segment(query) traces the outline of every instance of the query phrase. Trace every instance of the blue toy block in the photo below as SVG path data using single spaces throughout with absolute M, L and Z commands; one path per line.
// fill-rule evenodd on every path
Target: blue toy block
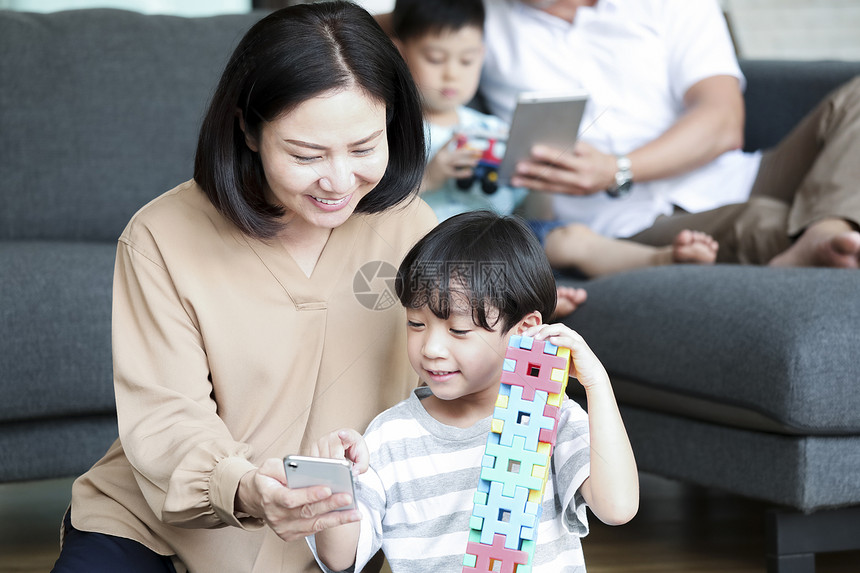
M 495 456 L 489 453 L 488 452 L 487 448 L 491 446 L 499 446 L 499 434 L 489 432 L 487 440 L 487 444 L 485 447 L 485 453 L 482 459 L 483 467 L 487 467 L 491 468 L 495 467 L 496 460 Z M 477 491 L 481 493 L 488 494 L 490 490 L 490 481 L 483 479 L 478 479 Z
M 537 528 L 538 521 L 536 504 L 528 502 L 529 489 L 522 487 L 517 487 L 512 497 L 503 495 L 503 484 L 492 481 L 486 505 L 475 504 L 473 511 L 473 518 L 482 518 L 481 539 L 482 544 L 492 544 L 495 534 L 501 534 L 505 536 L 505 547 L 509 549 L 519 549 L 521 536 L 525 535 L 525 539 L 532 539 Z
M 543 354 L 553 355 L 553 356 L 557 355 L 558 350 L 558 346 L 554 345 L 546 340 L 543 350 Z
M 532 350 L 535 340 L 533 337 L 529 337 L 520 335 L 512 335 L 509 340 L 508 347 L 521 348 L 519 349 Z
M 473 502 L 474 506 L 482 505 L 486 505 L 489 491 L 489 484 L 487 484 L 487 492 L 476 491 L 475 495 L 473 497 Z M 475 515 L 470 516 L 470 529 L 480 531 L 483 526 L 483 518 Z
M 541 466 L 548 470 L 550 458 L 548 453 L 532 451 L 525 448 L 525 438 L 518 436 L 514 438 L 511 446 L 487 443 L 486 453 L 495 457 L 495 467 L 481 467 L 481 479 L 491 482 L 498 482 L 503 488 L 503 494 L 507 496 L 513 496 L 517 487 L 523 487 L 541 492 L 544 482 L 543 478 L 533 475 L 535 466 Z
M 528 337 L 515 335 L 511 337 L 503 365 L 499 393 L 483 458 L 481 472 L 474 503 L 463 573 L 498 571 L 509 573 L 531 573 L 538 526 L 542 512 L 543 490 L 550 471 L 551 452 L 556 440 L 560 408 L 568 378 L 570 350 Z
M 463 563 L 464 568 L 463 571 L 469 571 L 476 570 L 477 560 L 477 556 L 469 553 L 465 553 Z
M 542 429 L 552 431 L 556 425 L 556 418 L 546 416 L 545 412 L 548 394 L 542 391 L 536 391 L 534 400 L 523 400 L 524 389 L 520 386 L 511 386 L 506 408 L 496 407 L 494 411 L 494 419 L 503 421 L 502 430 L 500 434 L 500 444 L 510 446 L 515 435 L 525 437 L 525 448 L 536 452 Z

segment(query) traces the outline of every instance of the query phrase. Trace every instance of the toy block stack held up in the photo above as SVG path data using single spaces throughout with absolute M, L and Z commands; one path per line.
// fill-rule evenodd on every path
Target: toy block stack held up
M 541 505 L 546 482 L 549 476 L 552 451 L 556 441 L 559 414 L 569 375 L 570 350 L 528 337 L 515 335 L 511 337 L 504 361 L 499 393 L 486 446 L 470 524 L 471 529 L 463 564 L 463 573 L 497 572 L 506 573 L 530 573 L 541 513 Z

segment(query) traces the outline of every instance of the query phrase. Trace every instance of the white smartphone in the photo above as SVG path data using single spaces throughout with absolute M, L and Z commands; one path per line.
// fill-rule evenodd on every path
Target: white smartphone
M 510 180 L 517 163 L 530 155 L 531 148 L 536 144 L 543 144 L 564 150 L 572 149 L 577 139 L 579 127 L 589 95 L 583 91 L 575 92 L 523 92 L 519 96 L 511 123 L 505 154 L 499 169 L 499 179 L 506 183 Z
M 350 463 L 344 460 L 291 455 L 284 458 L 284 464 L 288 488 L 295 489 L 321 485 L 329 487 L 333 493 L 349 493 L 353 500 L 352 504 L 336 509 L 339 511 L 356 509 L 353 477 Z

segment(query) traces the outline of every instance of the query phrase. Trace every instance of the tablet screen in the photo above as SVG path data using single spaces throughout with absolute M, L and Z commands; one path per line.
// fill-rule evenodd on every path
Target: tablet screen
M 543 92 L 527 92 L 520 94 L 511 124 L 505 154 L 499 169 L 499 179 L 507 183 L 514 171 L 516 163 L 529 156 L 531 148 L 537 144 L 543 144 L 565 150 L 571 150 L 576 141 L 579 127 L 588 97 L 586 92 L 547 93 Z

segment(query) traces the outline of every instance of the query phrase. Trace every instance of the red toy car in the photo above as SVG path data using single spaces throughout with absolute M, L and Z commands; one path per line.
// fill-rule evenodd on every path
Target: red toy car
M 456 150 L 465 148 L 480 153 L 480 157 L 470 177 L 457 179 L 456 183 L 458 188 L 465 191 L 471 188 L 475 181 L 480 181 L 482 191 L 487 194 L 494 194 L 499 189 L 498 174 L 498 169 L 504 153 L 505 141 L 496 135 L 470 134 L 459 134 L 456 140 Z

